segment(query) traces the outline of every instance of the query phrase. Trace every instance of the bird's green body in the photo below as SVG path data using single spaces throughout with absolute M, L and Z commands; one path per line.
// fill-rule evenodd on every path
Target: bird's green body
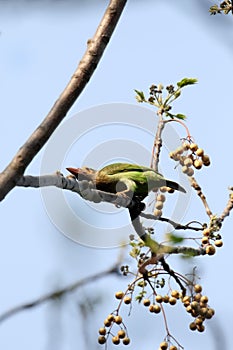
M 79 168 L 66 168 L 79 180 L 87 180 L 93 182 L 98 190 L 114 193 L 123 193 L 132 197 L 136 197 L 142 200 L 147 196 L 149 192 L 159 187 L 166 186 L 182 192 L 186 192 L 185 189 L 175 182 L 166 179 L 159 173 L 148 167 L 125 163 L 113 163 L 105 167 L 98 171 L 87 167 Z

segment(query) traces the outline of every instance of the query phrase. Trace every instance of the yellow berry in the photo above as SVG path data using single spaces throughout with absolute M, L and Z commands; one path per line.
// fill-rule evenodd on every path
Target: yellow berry
M 194 162 L 194 167 L 199 170 L 200 169 L 201 169 L 203 164 L 201 159 L 196 159 Z
M 117 345 L 120 344 L 120 340 L 118 336 L 113 336 L 112 339 L 113 344 Z
M 195 143 L 191 143 L 189 147 L 192 152 L 194 152 L 198 149 L 198 145 Z
M 202 286 L 199 284 L 195 284 L 194 286 L 194 290 L 196 293 L 200 293 L 202 290 Z
M 163 302 L 168 303 L 169 301 L 169 295 L 164 295 L 163 300 Z
M 197 325 L 197 330 L 200 332 L 204 332 L 205 328 L 205 327 L 202 323 L 201 325 Z
M 128 345 L 130 342 L 130 338 L 126 337 L 123 339 L 123 344 L 126 345 Z
M 114 320 L 116 324 L 121 324 L 122 322 L 122 317 L 119 315 L 118 315 L 114 317 Z
M 125 338 L 126 332 L 122 329 L 120 330 L 119 330 L 117 334 L 119 338 L 122 338 L 120 339 Z
M 206 313 L 205 318 L 209 319 L 213 317 L 215 313 L 214 309 L 210 308 L 208 308 Z
M 187 175 L 190 176 L 190 177 L 194 175 L 194 170 L 192 168 L 188 168 L 188 170 Z
M 156 209 L 154 210 L 154 214 L 156 217 L 160 217 L 162 214 L 162 210 Z
M 167 350 L 168 348 L 168 344 L 165 340 L 164 342 L 160 343 L 160 349 L 163 350 Z
M 193 331 L 197 329 L 197 326 L 195 322 L 191 322 L 189 326 L 190 330 L 192 330 Z
M 168 187 L 167 192 L 170 193 L 174 193 L 174 189 Z
M 102 335 L 103 336 L 99 336 L 98 339 L 98 343 L 101 344 L 105 344 L 106 342 L 106 338 Z
M 161 210 L 163 207 L 163 203 L 164 202 L 160 201 L 157 200 L 155 205 L 156 209 Z
M 184 142 L 182 146 L 184 151 L 187 151 L 189 149 L 190 145 L 189 143 L 185 142 Z
M 186 174 L 187 174 L 189 170 L 188 166 L 184 165 L 182 168 L 182 172 Z
M 202 296 L 201 293 L 197 293 L 194 297 L 194 300 L 198 302 L 200 302 L 201 296 Z
M 210 229 L 209 228 L 205 228 L 207 229 L 204 229 L 202 233 L 203 235 L 204 236 L 209 237 L 210 233 Z
M 196 326 L 197 325 L 202 325 L 203 323 L 203 318 L 199 316 L 195 319 Z
M 208 302 L 208 297 L 204 295 L 204 296 L 201 297 L 200 302 L 203 302 L 201 303 L 207 304 Z
M 170 297 L 169 300 L 170 305 L 175 305 L 177 301 L 178 300 L 174 297 Z
M 193 163 L 192 159 L 188 157 L 188 159 L 187 157 L 184 161 L 184 166 L 189 167 L 193 165 Z
M 161 188 L 160 186 L 160 190 L 162 193 L 167 192 L 167 187 L 166 186 L 162 186 Z
M 113 314 L 109 314 L 107 318 L 108 321 L 112 322 L 114 319 L 114 315 Z
M 183 303 L 187 305 L 184 306 L 186 306 L 190 304 L 190 297 L 188 296 L 184 296 L 182 300 Z
M 126 304 L 130 304 L 132 299 L 131 298 L 130 296 L 125 296 L 124 299 L 124 303 Z
M 169 350 L 177 350 L 177 347 L 175 345 L 171 345 L 169 348 Z
M 208 237 L 203 237 L 202 240 L 202 244 L 204 245 L 209 243 L 209 241 Z
M 171 295 L 171 296 L 177 298 L 175 299 L 179 299 L 180 293 L 176 290 L 172 290 Z
M 110 321 L 107 319 L 104 320 L 104 324 L 106 327 L 110 327 L 111 325 L 111 321 Z
M 215 246 L 218 247 L 222 247 L 223 245 L 223 241 L 219 239 L 220 240 L 216 240 L 215 242 Z
M 161 194 L 158 194 L 157 199 L 157 201 L 165 202 L 166 198 L 165 195 Z
M 204 154 L 202 157 L 203 164 L 206 166 L 209 166 L 210 164 L 210 160 L 209 156 Z
M 178 154 L 182 154 L 184 151 L 183 147 L 181 146 L 177 148 L 175 152 Z
M 144 299 L 143 302 L 144 306 L 148 307 L 150 304 L 150 300 L 148 299 Z
M 102 327 L 99 329 L 99 334 L 101 335 L 105 335 L 106 333 L 106 328 Z
M 208 245 L 206 248 L 206 254 L 210 255 L 214 255 L 216 251 L 215 247 L 212 245 Z
M 197 156 L 202 156 L 204 154 L 204 150 L 202 148 L 198 148 L 195 153 L 196 153 Z
M 155 298 L 158 303 L 162 303 L 163 301 L 163 297 L 161 295 L 157 295 L 156 298 Z
M 119 291 L 115 293 L 115 298 L 118 299 L 122 299 L 124 296 L 124 292 L 123 291 Z

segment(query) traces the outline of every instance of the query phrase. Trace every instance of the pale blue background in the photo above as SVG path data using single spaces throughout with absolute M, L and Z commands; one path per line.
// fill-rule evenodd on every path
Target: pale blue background
M 200 84 L 186 89 L 183 96 L 175 105 L 177 112 L 188 114 L 188 125 L 197 142 L 211 155 L 212 166 L 198 174 L 213 211 L 220 214 L 228 198 L 227 186 L 233 185 L 231 158 L 232 120 L 232 72 L 233 44 L 232 40 L 233 20 L 231 16 L 209 16 L 208 9 L 214 2 L 201 0 L 153 1 L 136 1 L 130 0 L 109 45 L 94 76 L 77 102 L 71 110 L 68 117 L 91 106 L 113 102 L 135 103 L 133 89 L 145 90 L 153 83 L 162 82 L 167 85 L 186 76 L 197 77 Z M 4 168 L 46 114 L 68 81 L 86 48 L 86 40 L 92 37 L 108 1 L 92 1 L 87 4 L 75 5 L 71 2 L 42 1 L 38 2 L 0 2 L 0 7 L 0 110 L 1 116 L 0 169 Z M 118 253 L 116 249 L 96 249 L 80 246 L 65 238 L 51 223 L 46 213 L 39 190 L 15 188 L 1 204 L 1 244 L 0 248 L 1 300 L 0 313 L 22 302 L 30 301 L 48 291 L 104 269 L 115 261 Z M 0 325 L 0 349 L 65 350 L 99 348 L 96 342 L 97 330 L 108 313 L 112 311 L 116 304 L 113 297 L 115 291 L 127 285 L 127 281 L 109 278 L 81 289 L 76 294 L 66 298 L 66 303 L 52 305 L 48 303 L 40 307 L 19 314 Z M 216 309 L 216 317 L 208 322 L 205 334 L 192 333 L 187 330 L 190 319 L 180 308 L 168 311 L 170 330 L 187 349 L 230 349 L 232 328 L 231 282 L 232 252 L 232 218 L 228 218 L 223 227 L 224 247 L 213 257 L 197 258 L 195 264 L 200 266 L 201 281 L 210 300 L 210 305 Z M 131 318 L 126 322 L 133 342 L 128 349 L 156 349 L 165 334 L 161 318 L 152 318 L 140 307 L 135 306 Z M 89 298 L 102 296 L 103 302 L 85 320 L 81 317 L 78 305 L 89 294 Z M 199 200 L 194 198 L 189 206 L 186 221 L 197 217 L 201 220 L 207 220 Z M 28 167 L 27 174 L 39 174 L 43 150 Z

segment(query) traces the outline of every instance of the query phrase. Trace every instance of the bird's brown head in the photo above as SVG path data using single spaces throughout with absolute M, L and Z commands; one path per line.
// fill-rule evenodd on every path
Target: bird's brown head
M 70 168 L 66 168 L 68 171 L 76 177 L 78 181 L 86 180 L 89 181 L 94 181 L 96 173 L 96 170 L 93 169 L 88 167 L 76 168 L 68 167 Z

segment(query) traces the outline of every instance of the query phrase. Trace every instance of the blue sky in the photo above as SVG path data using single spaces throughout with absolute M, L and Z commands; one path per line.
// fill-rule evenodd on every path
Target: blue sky
M 208 8 L 213 1 L 163 1 L 129 2 L 107 49 L 92 79 L 66 118 L 77 121 L 80 112 L 92 107 L 113 103 L 136 105 L 133 89 L 146 91 L 152 83 L 175 83 L 186 76 L 198 78 L 199 83 L 192 87 L 186 87 L 182 97 L 174 104 L 174 111 L 188 115 L 187 124 L 195 140 L 211 156 L 212 166 L 197 174 L 214 213 L 221 213 L 228 198 L 227 186 L 233 185 L 231 162 L 232 113 L 231 109 L 232 91 L 232 18 L 223 16 L 209 16 Z M 86 48 L 87 39 L 93 35 L 108 1 L 93 2 L 85 6 L 75 6 L 70 2 L 52 2 L 46 6 L 42 1 L 33 4 L 0 2 L 0 71 L 1 111 L 0 168 L 4 168 L 49 110 L 73 73 Z M 116 260 L 118 250 L 113 248 L 99 249 L 78 244 L 66 238 L 54 225 L 39 190 L 15 188 L 1 204 L 1 229 L 0 266 L 2 279 L 0 312 L 20 303 L 33 299 L 50 290 L 101 270 Z M 124 288 L 127 282 L 111 278 L 86 287 L 61 306 L 48 305 L 22 313 L 0 325 L 0 348 L 45 350 L 49 349 L 68 350 L 75 349 L 82 338 L 81 347 L 86 348 L 81 319 L 77 315 L 77 304 L 89 293 L 103 296 L 106 303 L 98 307 L 94 319 L 88 322 L 89 348 L 97 349 L 95 341 L 96 331 L 105 317 L 114 307 L 114 291 Z M 232 264 L 232 217 L 226 220 L 223 228 L 224 246 L 214 257 L 198 258 L 194 264 L 199 265 L 204 289 L 216 311 L 216 319 L 208 322 L 206 334 L 194 334 L 187 331 L 188 319 L 186 315 L 180 316 L 178 308 L 168 315 L 171 330 L 188 350 L 214 348 L 213 335 L 220 324 L 225 337 L 225 349 L 230 348 L 231 316 L 229 302 L 231 295 L 229 269 Z M 115 140 L 133 141 L 122 153 L 112 155 L 122 159 L 134 158 L 132 144 L 137 151 L 135 157 L 139 156 L 141 144 L 145 145 L 145 158 L 150 148 L 150 137 L 143 140 L 141 134 L 133 128 L 129 130 L 129 138 L 122 124 L 117 132 L 110 125 L 109 129 L 98 128 L 69 145 L 60 170 L 65 172 L 65 166 L 75 166 L 84 159 L 94 159 L 94 151 L 108 148 L 111 137 Z M 151 349 L 156 347 L 165 335 L 160 322 L 149 320 L 139 307 L 135 307 L 134 315 L 129 320 L 129 328 L 137 348 Z M 194 195 L 187 205 L 184 221 L 190 221 L 194 216 L 204 221 L 206 217 L 199 200 Z M 40 152 L 27 169 L 27 174 L 39 174 L 46 155 L 46 148 Z M 66 199 L 74 212 L 85 208 L 87 204 L 72 194 L 65 194 Z M 179 176 L 171 169 L 170 160 L 166 157 L 161 169 L 171 177 Z M 142 319 L 145 326 L 153 336 L 145 342 L 140 335 L 145 332 L 138 320 Z M 118 117 L 114 109 L 109 118 L 109 124 L 113 123 Z M 188 270 L 179 259 L 173 263 L 181 269 Z M 61 143 L 63 130 L 67 125 L 65 120 L 61 126 Z M 104 206 L 100 215 L 112 210 Z M 175 130 L 183 135 L 181 126 L 176 126 Z M 90 116 L 98 123 L 98 115 Z M 122 211 L 122 221 L 127 219 Z M 61 337 L 54 343 L 59 333 Z M 103 156 L 99 161 L 106 161 Z M 157 331 L 154 337 L 154 326 Z

